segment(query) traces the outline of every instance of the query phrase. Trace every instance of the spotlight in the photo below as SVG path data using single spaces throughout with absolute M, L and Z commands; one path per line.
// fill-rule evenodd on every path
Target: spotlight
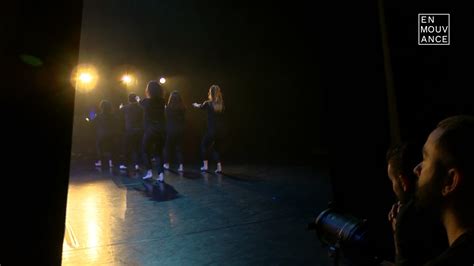
M 166 79 L 163 77 L 159 79 L 160 84 L 162 84 L 166 83 Z
M 78 65 L 73 71 L 71 75 L 71 83 L 76 89 L 77 90 L 84 92 L 90 91 L 90 90 L 94 89 L 98 81 L 98 77 L 96 69 L 93 66 L 89 65 Z
M 92 80 L 92 75 L 89 73 L 81 73 L 79 76 L 80 83 L 81 82 L 86 84 L 91 82 Z
M 133 79 L 132 76 L 128 75 L 130 74 L 125 74 L 122 78 L 121 80 L 123 80 L 121 81 L 127 85 L 130 85 L 131 84 Z

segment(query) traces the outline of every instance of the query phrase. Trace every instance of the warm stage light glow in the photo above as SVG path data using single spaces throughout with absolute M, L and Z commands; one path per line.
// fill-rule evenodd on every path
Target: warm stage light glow
M 81 73 L 79 77 L 79 80 L 84 83 L 88 83 L 92 81 L 92 75 L 89 73 Z
M 123 86 L 128 89 L 131 88 L 136 87 L 138 83 L 137 76 L 136 77 L 135 73 L 131 73 L 127 71 L 128 72 L 124 72 L 122 76 L 120 77 L 120 81 Z
M 91 90 L 95 88 L 97 84 L 98 80 L 98 76 L 97 71 L 94 66 L 88 65 L 79 65 L 74 69 L 72 74 L 71 77 L 71 82 L 74 87 L 79 91 L 86 92 Z
M 126 239 L 129 235 L 126 230 L 120 230 L 121 226 L 127 226 L 129 217 L 126 212 L 133 211 L 133 207 L 128 206 L 127 194 L 127 190 L 112 190 L 107 184 L 108 180 L 98 180 L 96 179 L 84 186 L 76 183 L 70 183 L 68 189 L 66 219 L 62 255 L 63 265 L 89 265 L 104 264 L 104 262 L 114 262 L 116 255 L 122 251 L 119 246 L 117 249 L 113 244 L 122 239 Z M 107 200 L 113 198 L 114 204 L 114 208 L 112 208 Z
M 161 83 L 159 84 L 163 84 L 166 83 L 166 79 L 162 77 L 163 78 L 160 78 L 159 82 Z
M 129 75 L 127 74 L 122 77 L 122 82 L 123 82 L 127 85 L 129 85 L 132 81 L 132 77 Z

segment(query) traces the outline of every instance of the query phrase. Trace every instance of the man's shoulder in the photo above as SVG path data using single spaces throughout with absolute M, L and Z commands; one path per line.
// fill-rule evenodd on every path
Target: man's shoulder
M 424 266 L 442 266 L 447 265 L 451 266 L 474 265 L 474 237 L 472 232 L 463 235 L 456 240 L 454 244 L 438 257 L 431 261 Z
M 446 255 L 444 254 L 435 259 L 430 261 L 426 264 L 423 266 L 467 266 L 474 265 L 474 257 L 472 253 L 472 251 L 468 252 L 466 252 L 454 254 Z

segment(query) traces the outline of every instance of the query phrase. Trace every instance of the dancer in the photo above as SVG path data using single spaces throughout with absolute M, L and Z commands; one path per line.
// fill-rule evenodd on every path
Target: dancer
M 145 93 L 147 98 L 146 98 L 139 102 L 143 109 L 144 113 L 144 134 L 143 138 L 144 162 L 147 172 L 143 179 L 149 179 L 153 177 L 152 170 L 152 157 L 155 155 L 158 177 L 158 182 L 164 182 L 164 177 L 162 159 L 162 153 L 165 140 L 165 118 L 164 111 L 165 103 L 163 97 L 163 90 L 161 86 L 158 82 L 153 80 L 148 83 Z
M 99 105 L 100 111 L 98 115 L 93 119 L 91 121 L 92 126 L 96 129 L 96 146 L 98 158 L 97 163 L 96 161 L 95 166 L 100 167 L 104 165 L 106 161 L 106 155 L 110 154 L 109 161 L 109 167 L 113 167 L 113 163 L 117 161 L 117 155 L 116 146 L 118 131 L 118 122 L 113 112 L 112 108 L 112 104 L 106 100 L 102 100 Z
M 128 104 L 124 106 L 122 104 L 120 107 L 125 125 L 125 133 L 124 135 L 126 164 L 129 166 L 134 165 L 136 170 L 140 169 L 139 168 L 139 163 L 141 160 L 142 148 L 143 126 L 143 109 L 139 106 L 138 101 L 139 97 L 135 93 L 130 93 L 128 97 Z M 121 165 L 120 169 L 127 169 L 127 166 Z
M 218 135 L 218 117 L 224 110 L 224 103 L 223 98 L 220 87 L 217 85 L 212 85 L 209 89 L 208 96 L 208 100 L 201 104 L 193 103 L 193 107 L 208 111 L 207 112 L 207 129 L 201 143 L 201 154 L 203 162 L 203 166 L 201 167 L 201 171 L 208 171 L 208 152 L 211 153 L 214 160 L 217 164 L 216 173 L 222 173 L 222 167 L 220 158 L 219 154 L 216 149 L 216 138 Z
M 164 166 L 165 170 L 170 168 L 169 161 L 169 157 L 171 149 L 174 148 L 176 155 L 178 166 L 178 172 L 184 172 L 183 161 L 182 146 L 184 134 L 185 120 L 185 107 L 183 103 L 182 99 L 178 91 L 173 91 L 169 97 L 168 103 L 166 107 L 166 140 L 164 152 L 165 163 Z

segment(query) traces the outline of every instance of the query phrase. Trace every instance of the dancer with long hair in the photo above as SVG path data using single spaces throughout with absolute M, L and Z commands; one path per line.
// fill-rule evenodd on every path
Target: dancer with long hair
M 203 162 L 203 166 L 201 167 L 201 171 L 208 171 L 208 152 L 212 155 L 213 159 L 217 164 L 215 172 L 218 173 L 222 173 L 222 167 L 220 158 L 219 154 L 216 149 L 217 143 L 216 139 L 218 135 L 219 131 L 218 119 L 219 115 L 223 113 L 224 109 L 224 102 L 222 93 L 221 88 L 217 85 L 213 85 L 209 88 L 208 95 L 208 99 L 201 104 L 193 103 L 194 107 L 207 111 L 207 129 L 205 133 L 201 142 L 201 154 Z
M 139 102 L 143 109 L 144 113 L 144 133 L 143 138 L 144 162 L 147 172 L 143 179 L 149 179 L 153 177 L 152 170 L 152 157 L 155 156 L 158 176 L 157 180 L 160 182 L 164 182 L 164 177 L 162 159 L 162 153 L 165 140 L 165 113 L 164 115 L 165 102 L 163 98 L 163 90 L 161 86 L 158 82 L 153 80 L 148 83 L 145 93 L 146 94 L 146 98 Z
M 175 148 L 174 149 L 179 167 L 178 168 L 178 172 L 184 172 L 183 162 L 182 145 L 184 136 L 185 120 L 185 107 L 183 103 L 182 99 L 178 91 L 173 91 L 169 97 L 168 103 L 165 109 L 166 119 L 166 140 L 164 152 L 165 163 L 164 166 L 165 170 L 170 168 L 170 157 L 171 149 Z

